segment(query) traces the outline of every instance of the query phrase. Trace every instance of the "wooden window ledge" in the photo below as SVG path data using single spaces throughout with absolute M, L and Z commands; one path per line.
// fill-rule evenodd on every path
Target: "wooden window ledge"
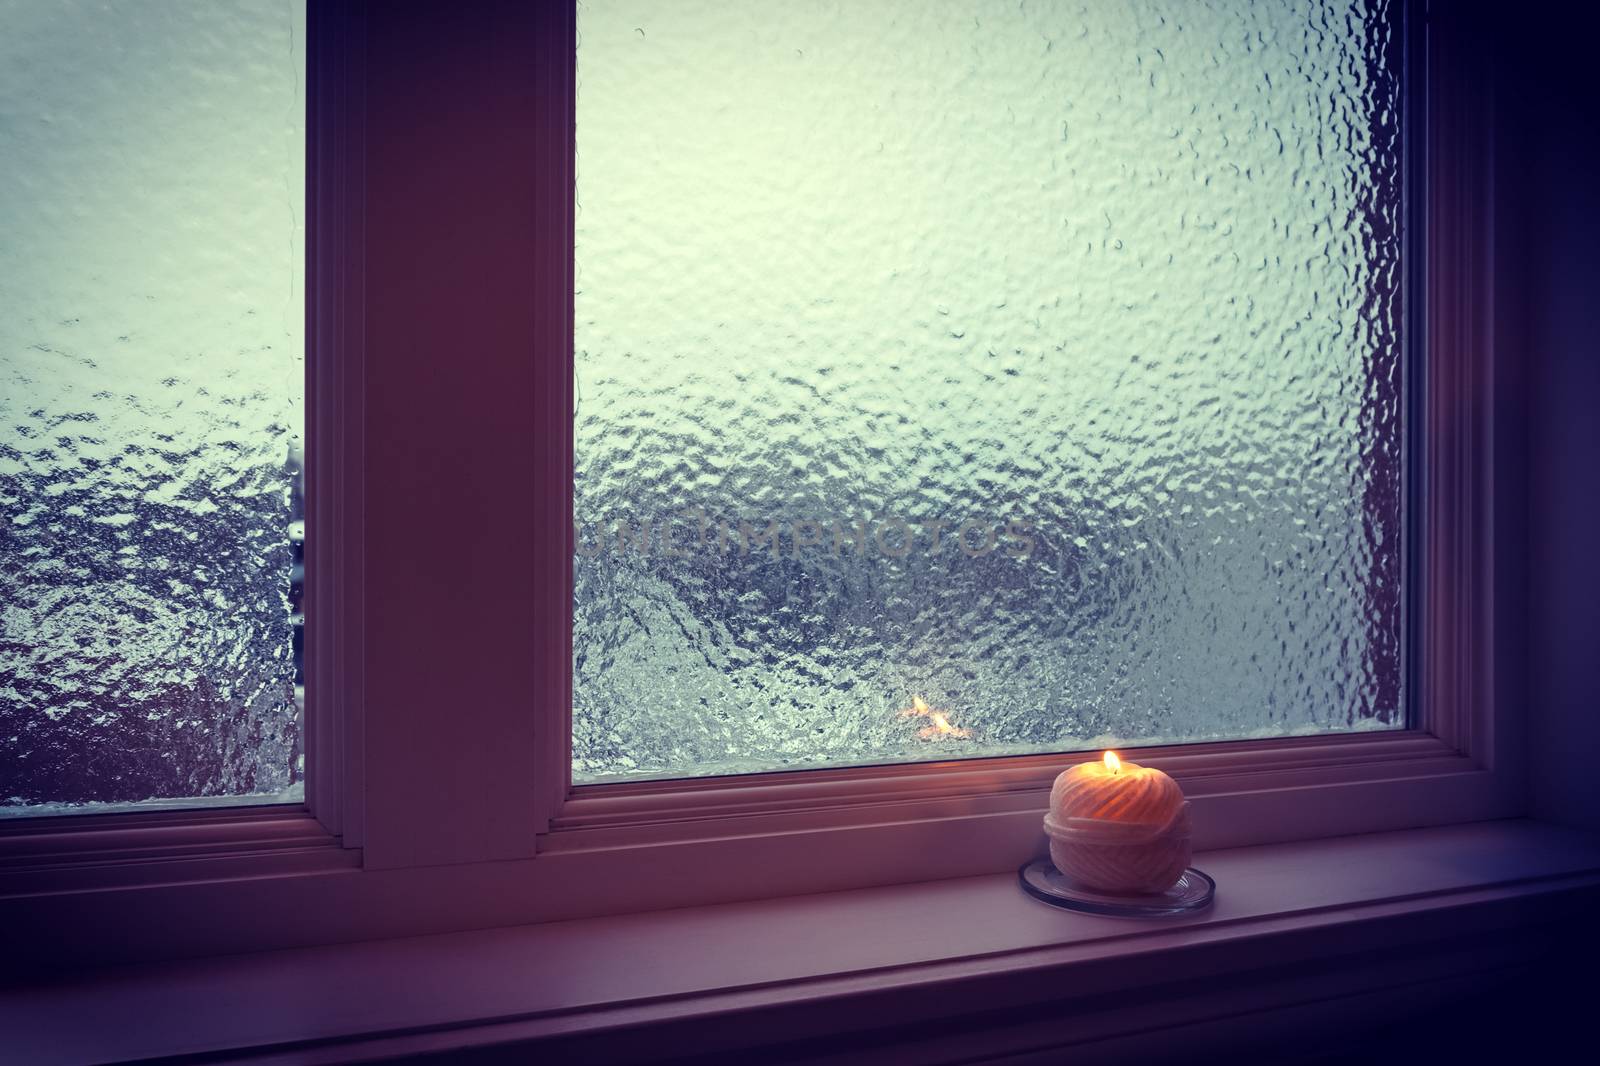
M 1090 1052 L 1128 1044 L 1249 1014 L 1255 1027 L 1278 1012 L 1288 1025 L 1317 1004 L 1358 998 L 1416 1006 L 1418 992 L 1442 994 L 1472 975 L 1535 963 L 1561 928 L 1600 902 L 1600 838 L 1533 821 L 1509 820 L 1210 852 L 1195 859 L 1219 884 L 1215 907 L 1203 916 L 1157 921 L 1118 920 L 1054 910 L 1025 897 L 1009 874 L 717 906 L 112 969 L 47 979 L 0 993 L 0 1025 L 11 1061 L 76 1063 L 178 1055 L 293 1062 L 335 1062 L 474 1049 L 486 1059 L 543 1048 L 557 1061 L 646 1059 L 717 1054 L 763 1060 L 802 1057 L 809 1041 L 894 1043 L 894 1061 L 962 1061 L 1016 1049 L 1074 1048 L 1079 1061 L 1098 1061 Z

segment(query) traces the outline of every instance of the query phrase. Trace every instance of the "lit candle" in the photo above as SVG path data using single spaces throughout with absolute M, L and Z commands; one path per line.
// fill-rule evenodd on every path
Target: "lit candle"
M 1088 888 L 1111 893 L 1160 893 L 1174 885 L 1191 860 L 1188 804 L 1175 780 L 1159 770 L 1122 762 L 1109 750 L 1101 761 L 1074 765 L 1055 779 L 1044 824 L 1052 862 L 1065 877 Z

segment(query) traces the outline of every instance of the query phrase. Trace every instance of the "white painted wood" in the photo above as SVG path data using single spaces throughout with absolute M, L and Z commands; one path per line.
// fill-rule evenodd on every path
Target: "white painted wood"
M 12 1056 L 37 1065 L 206 1052 L 442 1026 L 495 1023 L 487 1036 L 525 1038 L 903 989 L 926 989 L 927 1011 L 947 1013 L 985 1005 L 949 988 L 995 974 L 1049 974 L 1048 994 L 1058 996 L 1098 963 L 1137 961 L 1079 986 L 1079 994 L 1101 995 L 1260 964 L 1258 947 L 1284 932 L 1334 932 L 1302 942 L 1272 940 L 1272 958 L 1286 964 L 1370 948 L 1404 934 L 1377 919 L 1404 915 L 1420 941 L 1435 934 L 1423 916 L 1449 912 L 1459 931 L 1464 910 L 1492 900 L 1534 900 L 1568 889 L 1600 890 L 1600 838 L 1529 822 L 1509 821 L 1200 854 L 1195 863 L 1218 880 L 1217 902 L 1210 913 L 1172 920 L 1118 920 L 1054 910 L 1024 896 L 1009 874 L 744 904 L 206 960 L 84 976 L 10 993 L 0 1000 L 0 1024 Z M 427 1043 L 390 1039 L 391 1052 L 426 1047 Z M 475 1040 L 460 1031 L 447 1034 L 448 1047 Z M 326 1051 L 325 1061 L 347 1061 L 351 1050 Z

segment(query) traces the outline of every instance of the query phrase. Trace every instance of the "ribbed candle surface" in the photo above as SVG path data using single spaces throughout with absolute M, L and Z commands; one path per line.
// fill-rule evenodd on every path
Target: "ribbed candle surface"
M 1059 775 L 1053 785 L 1049 811 L 1044 822 L 1052 860 L 1063 876 L 1099 891 L 1136 894 L 1161 892 L 1173 885 L 1188 866 L 1190 858 L 1188 806 L 1177 783 L 1161 771 L 1128 763 L 1112 766 L 1102 761 L 1077 765 Z

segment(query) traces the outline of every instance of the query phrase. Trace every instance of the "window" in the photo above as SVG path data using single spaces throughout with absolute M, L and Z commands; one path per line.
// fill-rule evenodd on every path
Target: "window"
M 60 4 L 6 4 L 0 55 L 0 148 L 13 174 L 0 193 L 0 271 L 7 293 L 0 322 L 4 385 L 0 389 L 0 603 L 0 817 L 228 802 L 298 802 L 303 795 L 296 622 L 302 450 L 305 20 L 303 3 L 230 0 L 225 3 L 114 3 L 91 11 Z
M 747 5 L 598 1 L 578 9 L 573 775 L 579 783 L 1403 727 L 1404 263 L 1401 6 L 1393 3 L 1010 5 L 983 2 Z
M 592 395 L 574 392 L 574 247 L 575 4 L 486 4 L 470 19 L 445 6 L 325 2 L 310 6 L 307 43 L 306 770 L 304 803 L 258 808 L 19 819 L 0 824 L 0 908 L 12 928 L 40 931 L 22 957 L 106 959 L 102 929 L 115 922 L 118 952 L 141 958 L 469 928 L 1012 870 L 1038 848 L 1045 790 L 1074 754 L 1022 754 L 938 761 L 796 768 L 793 772 L 586 783 L 573 775 L 573 659 L 575 533 L 573 427 Z M 1425 27 L 1407 5 L 1402 48 L 1410 92 L 1403 96 L 1406 193 L 1425 208 L 1406 217 L 1399 330 L 1418 350 L 1419 389 L 1408 379 L 1402 415 L 1426 478 L 1408 481 L 1407 535 L 1426 547 L 1408 557 L 1409 688 L 1398 697 L 1405 728 L 1150 746 L 1139 757 L 1176 775 L 1192 802 L 1197 848 L 1252 844 L 1519 814 L 1521 760 L 1504 690 L 1511 619 L 1496 613 L 1496 527 L 1518 519 L 1493 479 L 1508 439 L 1493 432 L 1496 352 L 1489 323 L 1487 89 L 1451 18 L 1435 13 Z M 83 922 L 84 889 L 93 887 L 96 922 Z

